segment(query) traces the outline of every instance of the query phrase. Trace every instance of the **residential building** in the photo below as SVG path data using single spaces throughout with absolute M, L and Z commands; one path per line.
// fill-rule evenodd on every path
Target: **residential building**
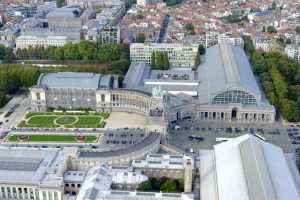
M 144 7 L 148 5 L 149 4 L 159 3 L 161 1 L 159 0 L 137 0 L 137 5 L 139 6 L 143 6 Z
M 153 52 L 167 52 L 169 61 L 171 67 L 188 68 L 193 68 L 195 63 L 195 59 L 198 49 L 198 45 L 189 44 L 169 43 L 131 43 L 130 46 L 130 58 L 132 62 L 137 62 L 142 61 L 148 63 L 146 64 L 151 64 L 151 57 Z
M 91 41 L 99 41 L 104 44 L 109 43 L 120 43 L 120 30 L 119 26 L 111 26 L 108 24 L 102 24 L 97 20 L 92 20 L 88 23 L 88 27 L 87 32 L 85 35 L 85 39 Z
M 288 45 L 284 48 L 286 49 L 284 50 L 286 55 L 290 58 L 296 61 L 300 62 L 300 45 Z
M 272 49 L 273 45 L 273 43 L 271 39 L 263 37 L 256 37 L 254 41 L 254 43 L 255 49 L 265 51 L 263 52 L 268 52 Z
M 14 48 L 15 46 L 15 39 L 19 36 L 20 32 L 18 29 L 6 29 L 8 30 L 0 31 L 0 44 L 5 45 L 3 46 Z

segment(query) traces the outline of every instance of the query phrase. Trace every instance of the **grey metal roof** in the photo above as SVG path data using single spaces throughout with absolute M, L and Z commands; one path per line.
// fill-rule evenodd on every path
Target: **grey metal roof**
M 135 89 L 139 89 L 143 88 L 144 83 L 144 79 L 148 78 L 150 74 L 151 70 L 149 65 L 148 65 L 144 62 L 132 62 L 126 75 L 124 79 L 123 83 L 126 88 Z
M 199 66 L 199 79 L 200 83 L 199 94 L 202 94 L 203 101 L 207 101 L 210 99 L 204 99 L 210 97 L 217 93 L 230 88 L 240 88 L 255 95 L 259 102 L 261 99 L 261 92 L 256 81 L 249 62 L 247 57 L 244 51 L 241 47 L 232 45 L 226 42 L 223 42 L 218 45 L 208 48 L 205 55 L 203 63 Z
M 97 158 L 101 159 L 102 158 L 106 158 L 111 157 L 112 159 L 117 156 L 129 154 L 137 151 L 149 145 L 150 145 L 159 138 L 160 138 L 160 134 L 158 134 L 150 133 L 145 139 L 139 143 L 131 146 L 128 148 L 111 151 L 99 152 L 94 151 L 92 152 L 87 152 L 81 151 L 79 155 L 79 157 L 88 158 Z
M 100 87 L 105 87 L 109 88 L 110 86 L 111 75 L 105 75 L 90 73 L 68 72 L 57 72 L 59 73 L 54 73 L 42 74 L 39 80 L 38 86 L 40 87 L 57 88 L 64 88 L 93 89 L 97 89 Z

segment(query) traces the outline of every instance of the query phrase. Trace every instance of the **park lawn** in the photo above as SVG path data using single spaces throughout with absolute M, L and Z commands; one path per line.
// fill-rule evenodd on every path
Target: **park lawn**
M 35 125 L 39 126 L 44 125 L 47 127 L 51 127 L 55 126 L 54 121 L 54 120 L 59 117 L 57 116 L 32 116 L 28 121 L 27 123 L 32 126 Z
M 69 135 L 71 134 L 66 135 L 50 134 L 51 135 L 45 134 L 46 135 L 38 134 L 33 134 L 35 135 L 30 135 L 30 139 L 27 141 L 23 141 L 26 142 L 76 142 L 76 135 Z M 85 135 L 85 139 L 84 142 L 91 142 L 89 143 L 97 142 L 99 136 L 97 135 Z M 7 139 L 8 142 L 20 142 L 17 136 L 19 136 L 15 134 L 13 135 L 9 135 Z
M 91 116 L 78 116 L 79 120 L 75 123 L 75 126 L 82 126 L 80 125 L 86 126 L 91 125 L 95 125 L 99 124 L 102 118 L 99 116 L 93 115 L 89 115 Z
M 24 120 L 17 126 L 22 127 L 33 127 L 54 128 L 59 127 L 60 125 L 64 127 L 65 128 L 102 128 L 106 125 L 105 124 L 104 120 L 108 118 L 109 114 L 108 113 L 92 114 L 68 114 L 70 115 L 65 114 L 51 113 L 53 114 L 47 113 L 44 114 L 46 115 L 35 113 L 28 113 L 26 117 L 28 120 L 26 124 Z M 78 117 L 78 121 L 74 120 L 70 120 L 73 119 L 77 119 Z M 74 124 L 70 123 L 72 122 L 76 122 Z M 67 121 L 67 118 L 71 118 L 69 119 Z M 55 120 L 57 120 L 56 122 L 55 124 Z

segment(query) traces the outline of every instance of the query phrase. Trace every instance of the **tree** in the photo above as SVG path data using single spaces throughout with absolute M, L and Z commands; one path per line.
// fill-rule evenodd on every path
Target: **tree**
M 164 183 L 161 185 L 160 190 L 163 192 L 176 192 L 177 190 L 177 181 L 173 179 L 170 179 L 168 180 Z
M 295 28 L 295 32 L 298 34 L 300 34 L 300 26 L 298 26 Z
M 244 49 L 247 54 L 247 55 L 251 55 L 255 50 L 252 40 L 250 36 L 243 36 L 244 44 Z
M 56 47 L 54 51 L 54 54 L 55 60 L 59 61 L 64 59 L 63 49 L 59 47 Z
M 167 52 L 152 52 L 151 57 L 151 67 L 152 69 L 163 70 L 169 69 L 169 61 Z
M 154 69 L 156 65 L 155 51 L 154 53 L 154 50 L 151 54 L 151 68 Z
M 294 110 L 295 106 L 292 101 L 291 101 L 286 98 L 284 98 L 281 103 L 281 110 L 280 108 L 281 113 L 284 118 L 285 119 L 289 121 L 294 121 L 296 115 L 294 114 Z
M 187 29 L 188 34 L 195 34 L 194 25 L 191 23 L 187 23 L 185 26 L 186 31 Z
M 270 33 L 276 33 L 277 31 L 275 27 L 273 26 L 268 26 L 267 28 L 267 32 Z
M 163 52 L 157 52 L 155 53 L 155 57 L 156 61 L 155 59 L 156 67 L 155 65 L 156 69 L 164 69 L 164 56 Z
M 206 52 L 206 50 L 204 46 L 203 45 L 199 45 L 198 50 L 200 54 L 200 55 L 204 55 Z
M 272 8 L 271 6 L 272 10 L 275 10 L 277 6 L 275 1 L 272 2 Z
M 139 43 L 144 43 L 145 41 L 145 35 L 142 31 L 140 34 L 139 32 L 136 38 L 136 41 L 134 42 Z
M 199 49 L 198 49 L 195 59 L 194 69 L 197 70 L 201 62 L 200 53 Z
M 148 180 L 149 181 L 145 181 L 139 184 L 137 190 L 142 191 L 151 191 L 152 190 L 152 186 L 150 181 Z
M 59 8 L 65 6 L 65 0 L 56 0 L 57 6 Z
M 254 73 L 259 74 L 260 74 L 267 71 L 267 68 L 266 63 L 262 54 L 263 53 L 258 52 L 254 52 L 251 56 L 250 58 L 254 72 Z
M 168 70 L 170 66 L 168 55 L 168 53 L 167 52 L 163 52 L 163 68 L 164 70 Z
M 226 18 L 226 20 L 230 23 L 238 23 L 242 21 L 242 20 L 239 16 L 235 15 L 228 15 Z
M 0 107 L 2 107 L 6 104 L 8 100 L 5 93 L 6 92 L 0 91 Z
M 3 58 L 4 61 L 6 62 L 10 62 L 14 59 L 14 55 L 13 50 L 12 48 L 5 48 L 5 54 Z

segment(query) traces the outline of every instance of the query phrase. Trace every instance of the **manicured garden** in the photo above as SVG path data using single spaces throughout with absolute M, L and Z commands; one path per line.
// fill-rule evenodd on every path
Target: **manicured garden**
M 27 127 L 50 128 L 56 128 L 60 127 L 67 128 L 103 128 L 105 125 L 105 119 L 109 118 L 109 113 L 77 113 L 63 112 L 59 113 L 55 112 L 36 112 L 32 113 L 28 113 L 25 118 L 24 120 L 19 123 L 18 127 Z
M 99 135 L 96 134 L 92 135 L 85 135 L 65 134 L 29 134 L 25 135 L 15 134 L 11 134 L 13 135 L 8 135 L 6 139 L 7 142 L 75 142 L 82 143 L 80 142 L 89 143 L 94 143 L 98 141 Z

